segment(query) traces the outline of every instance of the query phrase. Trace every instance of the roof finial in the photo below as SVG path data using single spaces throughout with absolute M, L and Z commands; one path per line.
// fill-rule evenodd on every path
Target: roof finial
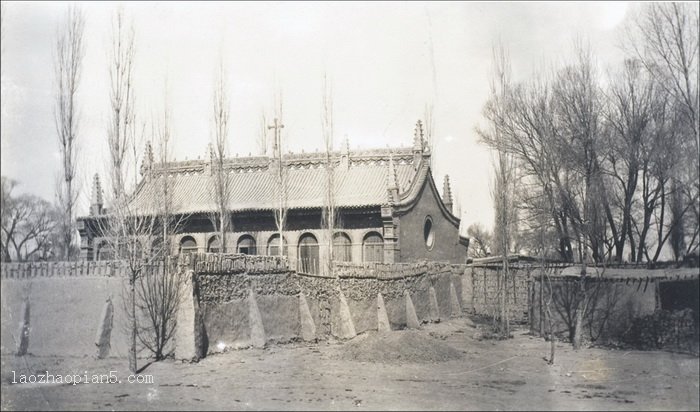
M 398 200 L 398 196 L 399 188 L 397 180 L 397 176 L 395 167 L 393 159 L 393 154 L 390 154 L 388 163 L 387 174 L 387 184 L 388 200 L 390 204 L 391 204 Z
M 206 149 L 208 153 L 209 157 L 209 162 L 205 164 L 205 172 L 211 175 L 213 175 L 215 170 L 214 166 L 216 162 L 216 155 L 215 153 L 213 143 L 209 142 Z
M 453 200 L 450 185 L 449 179 L 449 175 L 446 174 L 444 178 L 443 193 L 443 202 L 448 209 L 452 212 Z
M 152 146 L 150 141 L 148 141 L 145 146 L 144 152 L 144 156 L 141 163 L 140 172 L 142 176 L 146 175 L 147 173 L 151 171 L 154 163 L 154 158 Z
M 101 186 L 99 175 L 98 173 L 95 173 L 93 180 L 91 198 L 90 213 L 93 215 L 99 215 L 101 212 L 103 204 L 103 192 Z
M 388 165 L 388 188 L 391 189 L 398 189 L 397 176 L 395 167 L 393 159 L 393 154 L 390 154 Z
M 340 162 L 341 167 L 347 169 L 349 168 L 350 164 L 350 159 L 349 161 L 350 153 L 350 148 L 348 136 L 346 133 L 344 137 L 343 147 L 341 151 Z
M 422 121 L 419 119 L 416 124 L 416 126 L 414 132 L 414 138 L 413 147 L 414 151 L 421 151 L 422 153 L 423 145 L 423 140 L 424 138 Z
M 92 204 L 103 204 L 103 194 L 101 186 L 99 174 L 95 173 L 93 180 L 92 195 Z

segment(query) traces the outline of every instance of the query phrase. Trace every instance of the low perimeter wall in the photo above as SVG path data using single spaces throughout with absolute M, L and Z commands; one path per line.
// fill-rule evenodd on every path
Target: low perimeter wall
M 124 357 L 128 356 L 130 330 L 123 297 L 129 296 L 128 268 L 124 261 L 80 261 L 76 262 L 38 262 L 2 263 L 0 274 L 0 296 L 2 303 L 0 310 L 0 354 L 31 354 L 37 356 L 77 356 Z M 166 264 L 184 270 L 195 265 L 196 258 L 184 257 L 180 260 L 171 257 Z M 162 264 L 143 264 L 144 271 L 155 270 L 164 270 Z M 143 350 L 140 356 L 148 356 Z
M 464 270 L 464 276 L 461 277 L 465 310 L 472 314 L 489 317 L 493 317 L 499 312 L 498 301 L 499 282 L 503 280 L 501 263 L 494 264 L 471 264 L 466 266 Z M 517 323 L 528 323 L 530 319 L 530 297 L 529 292 L 533 271 L 540 270 L 529 264 L 519 264 L 511 263 L 505 286 L 509 321 Z
M 471 300 L 471 281 L 465 281 L 465 266 L 433 262 L 414 264 L 339 264 L 335 269 L 335 277 L 302 275 L 289 270 L 283 257 L 202 254 L 189 256 L 174 263 L 177 270 L 187 274 L 184 294 L 177 316 L 178 327 L 173 342 L 177 358 L 195 359 L 210 353 L 238 347 L 262 346 L 267 343 L 335 338 L 346 339 L 368 330 L 388 330 L 409 327 L 462 315 L 462 304 Z M 2 354 L 29 354 L 39 356 L 70 356 L 127 357 L 129 335 L 123 296 L 127 296 L 128 271 L 122 262 L 43 263 L 2 264 L 2 281 L 0 285 L 2 304 L 0 347 Z
M 584 314 L 582 336 L 586 341 L 607 344 L 622 344 L 647 349 L 671 349 L 691 351 L 697 353 L 698 319 L 698 268 L 662 269 L 631 269 L 609 268 L 602 273 L 590 272 L 582 286 L 586 289 L 587 303 Z M 543 335 L 552 332 L 561 338 L 571 340 L 575 329 L 576 309 L 579 305 L 581 281 L 579 276 L 571 276 L 580 270 L 572 267 L 561 273 L 544 276 L 534 276 L 531 285 L 531 331 Z
M 17 353 L 24 339 L 24 347 L 22 352 L 40 356 L 60 355 L 65 356 L 79 356 L 94 355 L 98 354 L 97 336 L 104 323 L 104 312 L 111 304 L 110 327 L 109 356 L 127 356 L 128 333 L 123 309 L 122 292 L 127 283 L 122 277 L 92 276 L 78 277 L 44 277 L 17 279 L 3 279 L 0 288 L 2 302 L 1 313 L 0 349 L 2 354 Z
M 183 337 L 191 341 L 191 353 L 179 353 L 178 357 L 187 358 L 228 349 L 263 345 L 268 342 L 282 342 L 336 338 L 349 338 L 368 330 L 395 329 L 416 326 L 413 322 L 424 323 L 461 315 L 463 298 L 462 281 L 465 267 L 434 262 L 415 264 L 338 264 L 332 277 L 304 275 L 288 270 L 259 271 L 255 274 L 240 268 L 225 268 L 218 255 L 210 255 L 206 264 L 200 265 L 193 272 L 192 301 L 182 309 L 190 312 L 183 315 L 188 325 L 194 319 L 193 336 Z

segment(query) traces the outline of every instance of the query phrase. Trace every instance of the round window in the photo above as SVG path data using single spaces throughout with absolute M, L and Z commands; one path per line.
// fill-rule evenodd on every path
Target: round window
M 433 249 L 435 237 L 432 219 L 428 216 L 425 221 L 424 226 L 424 238 L 426 246 L 429 250 Z

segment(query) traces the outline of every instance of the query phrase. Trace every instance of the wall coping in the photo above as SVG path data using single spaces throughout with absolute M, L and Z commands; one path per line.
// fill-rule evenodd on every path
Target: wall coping
M 288 262 L 285 257 L 271 256 L 252 256 L 241 254 L 227 254 L 199 253 L 195 254 L 178 255 L 169 257 L 163 262 L 144 263 L 146 267 L 161 267 L 165 265 L 173 265 L 184 270 L 189 269 L 199 273 L 233 274 L 246 272 L 254 274 L 290 272 Z M 0 266 L 0 279 L 6 280 L 19 279 L 52 278 L 95 277 L 115 277 L 126 276 L 128 271 L 127 262 L 122 260 L 94 261 L 78 260 L 80 261 L 54 262 L 3 262 Z
M 459 274 L 464 272 L 463 267 L 466 265 L 454 265 L 446 262 L 428 261 L 411 263 L 358 263 L 338 262 L 334 264 L 334 273 L 339 278 L 372 279 L 385 280 L 402 279 L 426 274 L 453 273 Z M 455 272 L 455 267 L 458 271 Z

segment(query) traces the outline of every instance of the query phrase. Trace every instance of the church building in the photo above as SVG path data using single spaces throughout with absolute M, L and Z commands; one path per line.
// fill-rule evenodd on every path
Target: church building
M 322 152 L 283 155 L 281 159 L 284 174 L 280 174 L 278 156 L 236 157 L 226 159 L 223 166 L 230 195 L 227 204 L 232 230 L 226 234 L 226 252 L 259 255 L 279 255 L 280 238 L 275 216 L 281 202 L 286 205 L 287 215 L 282 232 L 283 253 L 288 257 L 291 267 L 306 273 L 320 273 L 327 259 L 330 231 L 324 228 L 324 207 L 327 203 L 328 174 L 326 164 L 332 164 L 332 199 L 336 212 L 332 251 L 333 261 L 358 263 L 367 262 L 399 263 L 426 260 L 465 263 L 469 240 L 459 235 L 459 219 L 454 214 L 449 178 L 445 176 L 441 197 L 430 169 L 430 150 L 424 137 L 422 123 L 417 121 L 412 147 L 350 151 L 346 140 L 343 150 L 331 153 L 330 159 Z M 213 223 L 218 210 L 214 190 L 214 159 L 178 161 L 157 165 L 148 150 L 141 168 L 142 179 L 130 200 L 129 210 L 146 216 L 157 199 L 159 176 L 169 176 L 170 213 L 182 222 L 171 237 L 171 254 L 199 252 L 220 252 L 221 244 Z M 96 175 L 89 216 L 79 218 L 78 223 L 81 240 L 81 256 L 87 260 L 103 260 L 111 258 L 108 243 L 99 231 L 98 220 L 109 215 L 103 204 L 99 180 Z M 280 181 L 284 182 L 284 195 L 280 196 Z

